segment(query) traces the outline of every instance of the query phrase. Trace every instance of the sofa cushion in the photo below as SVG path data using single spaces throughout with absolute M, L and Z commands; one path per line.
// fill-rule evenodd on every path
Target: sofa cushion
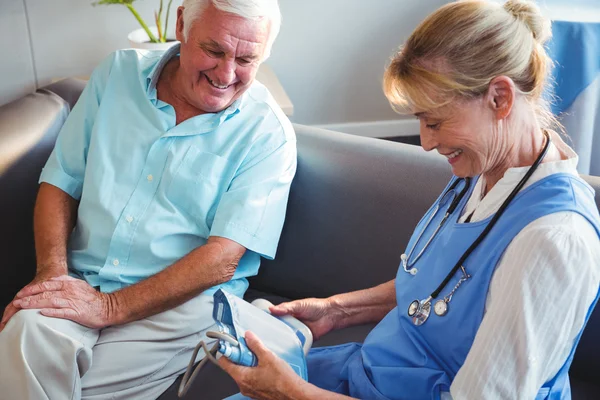
M 19 290 L 33 278 L 35 271 L 35 253 L 33 237 L 33 210 L 38 188 L 38 180 L 41 170 L 53 148 L 55 139 L 69 112 L 69 105 L 61 98 L 48 90 L 40 90 L 19 100 L 0 107 L 0 186 L 2 194 L 0 198 L 0 240 L 3 258 L 3 275 L 0 281 L 0 307 L 4 308 Z

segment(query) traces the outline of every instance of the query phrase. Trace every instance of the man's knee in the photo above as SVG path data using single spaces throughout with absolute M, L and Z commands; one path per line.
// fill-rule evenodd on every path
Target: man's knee
M 15 363 L 21 359 L 25 359 L 26 351 L 21 351 L 26 347 L 30 347 L 29 343 L 35 342 L 40 339 L 45 339 L 39 334 L 39 330 L 36 326 L 40 323 L 38 310 L 20 310 L 10 318 L 0 335 L 0 352 L 3 356 L 2 365 L 0 365 L 0 370 L 7 366 L 6 362 Z
M 0 334 L 0 343 L 4 340 L 9 336 L 14 336 L 14 333 L 19 332 L 27 331 L 29 327 L 33 327 L 40 323 L 41 318 L 47 318 L 40 314 L 39 310 L 20 310 L 11 317 L 7 323 L 4 329 Z
M 97 338 L 98 331 L 64 319 L 46 317 L 38 310 L 21 310 L 11 317 L 0 336 L 0 387 L 14 386 L 12 394 L 5 398 L 44 398 L 57 399 L 70 398 L 79 384 L 79 377 L 90 368 L 92 356 L 92 348 Z M 4 398 L 0 393 L 0 398 Z
M 93 345 L 98 336 L 95 330 L 87 328 L 72 321 L 64 319 L 47 317 L 41 314 L 40 310 L 32 309 L 34 310 L 21 310 L 11 317 L 4 329 L 0 334 L 0 343 L 4 341 L 8 341 L 14 344 L 15 340 L 19 342 L 29 337 L 40 342 L 43 338 L 57 338 L 57 340 L 67 337 L 72 340 L 78 341 L 85 345 Z M 92 343 L 85 343 L 89 341 Z

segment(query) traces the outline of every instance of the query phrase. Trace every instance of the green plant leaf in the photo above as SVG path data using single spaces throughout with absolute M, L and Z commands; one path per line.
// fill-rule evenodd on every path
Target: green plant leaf
M 169 2 L 167 6 L 165 19 L 164 30 L 164 38 L 166 42 L 166 40 L 167 31 L 168 27 L 169 13 L 171 6 L 173 0 L 169 0 Z
M 160 7 L 158 13 L 155 10 L 155 19 L 159 35 L 158 39 L 154 36 L 145 22 L 141 17 L 137 11 L 132 4 L 137 0 L 99 0 L 92 3 L 93 6 L 102 5 L 107 5 L 118 4 L 126 6 L 131 12 L 142 27 L 148 36 L 151 42 L 155 43 L 164 42 L 165 40 L 165 33 L 161 31 L 160 17 L 162 13 L 163 7 L 163 0 L 160 0 Z M 168 14 L 171 3 L 172 0 L 170 0 L 167 9 L 167 17 L 168 19 Z M 165 31 L 166 33 L 166 25 L 165 27 Z

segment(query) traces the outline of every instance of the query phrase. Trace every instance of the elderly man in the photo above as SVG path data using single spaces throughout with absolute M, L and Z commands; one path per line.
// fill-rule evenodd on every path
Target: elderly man
M 297 166 L 294 130 L 263 85 L 254 81 L 259 64 L 267 57 L 279 29 L 280 17 L 277 0 L 248 1 L 240 0 L 185 0 L 177 13 L 177 38 L 182 44 L 162 54 L 125 50 L 110 55 L 95 71 L 61 133 L 43 172 L 35 213 L 37 275 L 33 282 L 21 290 L 5 310 L 0 326 L 0 397 L 10 399 L 69 399 L 74 398 L 113 399 L 156 398 L 183 372 L 196 344 L 212 324 L 212 293 L 220 286 L 242 297 L 247 287 L 246 277 L 257 274 L 260 257 L 274 257 L 284 217 L 289 188 Z

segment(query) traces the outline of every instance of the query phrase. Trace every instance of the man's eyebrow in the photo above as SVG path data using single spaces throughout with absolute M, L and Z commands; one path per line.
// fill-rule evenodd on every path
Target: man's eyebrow
M 200 43 L 200 47 L 206 49 L 210 49 L 211 51 L 215 51 L 219 52 L 226 53 L 226 52 L 221 46 L 219 43 L 211 39 L 206 42 L 202 42 Z M 235 58 L 241 59 L 239 58 L 247 59 L 251 61 L 253 61 L 259 58 L 260 57 L 256 54 L 249 54 L 245 55 L 242 55 Z
M 209 48 L 213 50 L 217 50 L 223 52 L 224 52 L 224 50 L 220 45 L 220 44 L 213 40 L 209 40 L 209 41 L 200 43 L 200 47 L 205 48 Z
M 251 61 L 255 60 L 259 58 L 259 56 L 255 54 L 247 54 L 249 55 L 244 55 L 236 57 L 239 59 L 241 58 L 242 59 L 252 60 Z

